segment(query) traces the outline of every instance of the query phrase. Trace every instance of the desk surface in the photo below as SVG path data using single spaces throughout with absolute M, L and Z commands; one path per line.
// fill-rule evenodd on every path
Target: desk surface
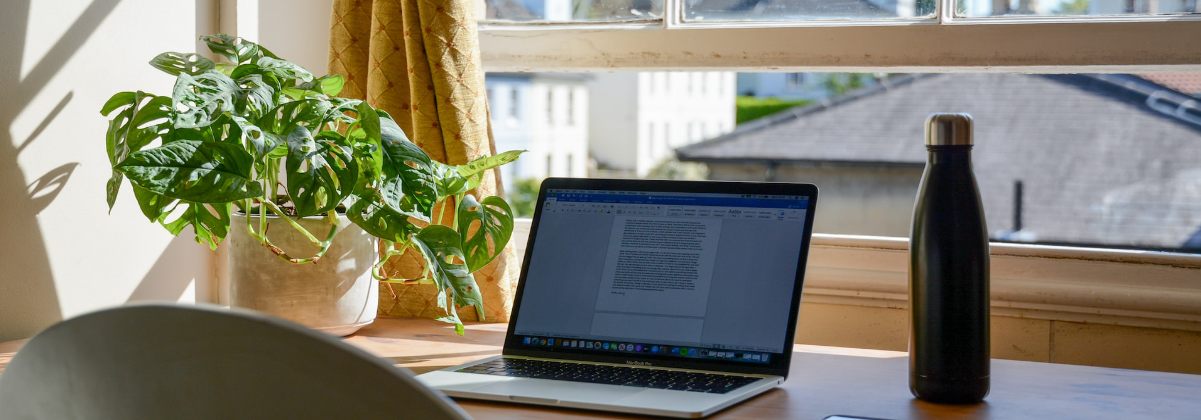
M 1201 375 L 1194 375 L 1002 360 L 992 361 L 992 391 L 984 403 L 966 406 L 936 405 L 915 400 L 907 390 L 907 354 L 900 352 L 796 345 L 790 378 L 780 387 L 711 417 L 715 419 L 821 419 L 833 413 L 889 419 L 1121 419 L 1167 419 L 1196 418 L 1201 412 Z M 506 326 L 502 324 L 469 324 L 466 336 L 457 336 L 449 325 L 427 320 L 381 319 L 344 341 L 420 373 L 500 353 Z M 645 418 L 592 412 L 457 400 L 475 419 L 556 419 Z M 0 373 L 23 342 L 0 343 Z

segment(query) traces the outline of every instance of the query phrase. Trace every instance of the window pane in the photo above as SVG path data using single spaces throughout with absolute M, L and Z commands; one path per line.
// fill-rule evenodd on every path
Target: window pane
M 663 0 L 485 0 L 486 10 L 485 21 L 533 22 L 604 22 L 650 20 L 662 18 Z
M 809 74 L 806 80 L 822 80 L 806 89 L 791 88 L 784 73 L 739 74 L 739 92 L 759 101 L 740 105 L 740 109 L 766 108 L 787 100 L 807 102 L 747 123 L 719 139 L 676 150 L 682 161 L 705 161 L 712 179 L 811 182 L 821 187 L 815 232 L 900 237 L 908 236 L 919 183 L 928 156 L 923 143 L 925 117 L 934 112 L 967 112 L 975 117 L 973 165 L 992 240 L 1041 244 L 1130 248 L 1201 252 L 1201 106 L 1201 74 L 1072 74 L 1050 75 L 1026 74 Z
M 1059 16 L 1076 15 L 1112 15 L 1198 13 L 1197 0 L 958 0 L 957 15 L 969 17 L 1051 15 Z
M 507 74 L 507 83 L 526 89 L 571 89 L 574 106 L 558 97 L 553 104 L 564 111 L 572 105 L 580 124 L 550 125 L 540 118 L 509 125 L 493 124 L 499 150 L 529 149 L 517 163 L 533 161 L 504 181 L 532 186 L 550 174 L 578 176 L 805 182 L 819 185 L 816 232 L 826 233 L 908 237 L 918 186 L 926 161 L 923 120 L 932 112 L 967 112 L 975 117 L 974 169 L 992 240 L 1024 243 L 1150 249 L 1201 253 L 1201 95 L 1201 74 L 962 74 L 650 72 L 588 74 L 570 78 L 561 74 Z M 489 84 L 503 80 L 489 74 Z M 522 76 L 526 85 L 510 80 Z
M 689 21 L 787 20 L 846 19 L 883 19 L 909 17 L 933 17 L 934 0 L 750 0 L 689 0 L 684 2 L 684 18 Z

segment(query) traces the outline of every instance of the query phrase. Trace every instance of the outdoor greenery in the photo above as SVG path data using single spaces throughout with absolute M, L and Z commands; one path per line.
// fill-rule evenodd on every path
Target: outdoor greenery
M 260 45 L 225 35 L 202 36 L 210 49 L 230 62 L 217 63 L 200 55 L 171 52 L 158 55 L 149 64 L 177 78 L 171 96 L 159 96 L 140 91 L 116 93 L 102 108 L 101 114 L 112 117 L 105 139 L 113 172 L 106 189 L 110 213 L 124 179 L 128 179 L 143 214 L 175 235 L 192 226 L 197 241 L 213 248 L 228 234 L 234 209 L 250 213 L 245 230 L 279 257 L 296 264 L 315 263 L 326 253 L 338 230 L 337 211 L 387 245 L 373 274 L 383 281 L 434 283 L 441 291 L 438 305 L 448 311 L 443 321 L 454 323 L 463 332 L 454 306 L 474 305 L 482 318 L 482 298 L 471 273 L 493 260 L 511 237 L 514 216 L 507 202 L 496 196 L 478 199 L 467 192 L 481 184 L 485 171 L 515 160 L 522 151 L 511 151 L 453 167 L 436 161 L 408 139 L 390 115 L 359 100 L 335 97 L 344 85 L 341 75 L 316 77 L 300 66 L 282 59 Z M 313 256 L 297 259 L 268 240 L 268 212 L 301 233 L 321 249 Z M 393 279 L 379 277 L 379 268 L 389 257 L 411 251 L 422 254 L 427 268 L 419 279 Z M 322 239 L 297 224 L 296 218 L 324 217 L 331 227 Z M 450 219 L 451 227 L 429 222 Z M 446 302 L 446 289 L 453 298 L 453 305 Z
M 1062 2 L 1059 7 L 1052 13 L 1062 15 L 1085 15 L 1089 13 L 1090 0 L 1070 0 L 1072 1 Z
M 513 181 L 513 191 L 507 191 L 513 212 L 516 217 L 532 217 L 534 213 L 541 180 L 534 178 L 526 178 Z
M 702 163 L 690 162 L 682 162 L 674 158 L 670 158 L 662 161 L 650 170 L 645 178 L 650 179 L 683 180 L 704 180 L 708 179 L 709 171 L 708 166 Z
M 776 98 L 759 98 L 752 96 L 738 96 L 736 99 L 736 124 L 740 124 L 782 111 L 782 110 L 806 104 L 810 102 L 803 100 L 784 100 Z

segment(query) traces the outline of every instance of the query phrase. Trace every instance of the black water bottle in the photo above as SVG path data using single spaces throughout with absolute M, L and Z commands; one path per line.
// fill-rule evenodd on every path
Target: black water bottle
M 910 352 L 910 390 L 916 398 L 937 403 L 973 403 L 981 401 L 989 392 L 990 358 L 989 335 L 989 246 L 984 214 L 978 189 L 972 170 L 971 157 L 973 124 L 969 114 L 935 113 L 926 119 L 926 142 L 928 157 L 915 204 L 910 241 L 909 293 L 911 322 Z

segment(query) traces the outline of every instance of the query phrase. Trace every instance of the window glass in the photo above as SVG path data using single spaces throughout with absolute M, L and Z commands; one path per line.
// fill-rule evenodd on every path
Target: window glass
M 663 11 L 663 0 L 485 0 L 486 11 L 484 20 L 494 22 L 610 22 L 652 20 L 661 18 Z
M 872 20 L 921 17 L 933 18 L 934 0 L 899 1 L 895 0 L 699 0 L 684 2 L 684 18 L 688 21 L 731 21 L 754 20 L 795 20 L 840 19 Z
M 1171 14 L 1190 13 L 1198 12 L 1196 0 L 1011 0 L 957 0 L 957 14 L 961 16 L 974 17 L 1047 15 L 1061 16 L 1087 15 Z
M 504 149 L 530 149 L 522 159 L 545 160 L 548 176 L 553 162 L 545 143 L 589 160 L 588 169 L 576 168 L 571 157 L 564 166 L 571 176 L 708 179 L 743 181 L 810 182 L 822 188 L 815 231 L 826 233 L 907 237 L 918 186 L 926 160 L 923 120 L 932 112 L 967 112 L 975 118 L 974 168 L 992 240 L 1023 243 L 1201 252 L 1201 95 L 1201 74 L 1017 74 L 753 73 L 706 72 L 707 77 L 685 73 L 594 73 L 584 81 L 575 112 L 590 119 L 578 130 L 557 130 L 552 133 L 497 125 L 497 138 L 525 137 Z M 706 95 L 645 95 L 651 84 L 637 82 L 661 77 L 660 81 L 690 81 Z M 554 106 L 570 107 L 560 100 Z

